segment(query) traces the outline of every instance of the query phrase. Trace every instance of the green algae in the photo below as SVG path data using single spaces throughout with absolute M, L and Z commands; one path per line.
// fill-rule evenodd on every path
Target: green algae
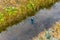
M 16 15 L 18 11 L 17 10 L 15 7 L 6 7 L 5 10 L 8 14 L 9 16 L 14 15 Z
M 4 14 L 0 12 L 0 23 L 4 22 Z

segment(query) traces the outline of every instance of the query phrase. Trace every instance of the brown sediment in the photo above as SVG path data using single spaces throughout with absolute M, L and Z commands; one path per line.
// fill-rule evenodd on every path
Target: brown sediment
M 53 36 L 55 38 L 59 39 L 60 40 L 60 21 L 56 22 L 55 24 L 52 25 L 52 27 L 50 28 L 52 30 L 52 32 L 50 32 L 50 35 Z M 32 40 L 40 40 L 41 39 L 42 40 L 43 39 L 43 40 L 46 40 L 46 36 L 45 35 L 46 34 L 46 30 L 43 31 L 41 33 L 38 34 L 38 36 L 34 37 Z M 41 38 L 42 38 L 42 39 Z

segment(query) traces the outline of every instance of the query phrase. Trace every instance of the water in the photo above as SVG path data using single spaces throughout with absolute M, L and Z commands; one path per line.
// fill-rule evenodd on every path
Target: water
M 43 8 L 45 9 L 39 11 L 39 13 L 38 11 L 36 15 L 28 18 L 22 22 L 18 24 L 8 28 L 7 31 L 5 31 L 1 33 L 0 34 L 0 40 L 33 40 L 31 39 L 37 35 L 39 34 L 37 33 L 41 33 L 40 32 L 45 30 L 43 29 L 47 29 L 51 27 L 55 22 L 60 20 L 60 3 L 56 3 L 50 10 Z M 35 24 L 33 26 L 31 23 L 31 18 L 34 17 L 34 19 L 35 21 L 34 20 Z

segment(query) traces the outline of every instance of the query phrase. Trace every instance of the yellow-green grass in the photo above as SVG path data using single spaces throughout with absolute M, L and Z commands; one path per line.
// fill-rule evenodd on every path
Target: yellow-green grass
M 1 4 L 0 8 L 1 10 L 0 10 L 0 16 L 2 17 L 0 18 L 0 32 L 7 29 L 6 28 L 13 25 L 16 24 L 27 18 L 27 17 L 29 17 L 29 16 L 34 16 L 38 10 L 39 11 L 40 9 L 42 9 L 42 8 L 50 8 L 55 3 L 57 2 L 60 1 L 60 0 L 21 0 L 21 1 L 14 0 L 14 2 L 11 1 L 8 1 L 8 0 L 2 3 L 4 4 L 4 7 L 2 7 L 3 5 Z M 17 3 L 20 2 L 20 3 Z M 3 0 L 2 0 L 3 1 Z M 8 1 L 8 2 L 7 1 Z

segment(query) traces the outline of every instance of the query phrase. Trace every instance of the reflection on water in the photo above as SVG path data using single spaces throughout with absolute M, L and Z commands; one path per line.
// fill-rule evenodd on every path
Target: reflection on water
M 60 3 L 56 3 L 50 10 L 46 9 L 40 10 L 34 17 L 33 15 L 35 22 L 36 23 L 32 25 L 31 22 L 31 17 L 28 18 L 22 22 L 18 24 L 13 26 L 14 27 L 9 27 L 7 30 L 7 31 L 1 33 L 0 36 L 0 40 L 32 40 L 32 38 L 42 31 L 46 28 L 47 29 L 51 27 L 56 21 L 60 20 L 60 8 L 59 10 L 60 6 Z

